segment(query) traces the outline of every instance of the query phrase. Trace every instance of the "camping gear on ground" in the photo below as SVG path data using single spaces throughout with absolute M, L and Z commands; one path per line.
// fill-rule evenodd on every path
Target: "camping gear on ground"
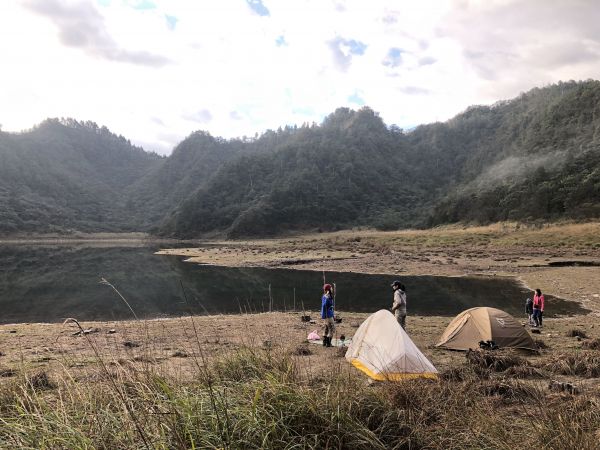
M 382 381 L 386 380 L 395 381 L 410 378 L 424 377 L 429 378 L 437 378 L 437 370 L 429 360 L 425 357 L 398 323 L 392 313 L 386 310 L 380 310 L 367 318 L 360 326 L 356 332 L 345 356 L 347 360 L 360 370 L 367 374 L 372 379 Z
M 319 340 L 321 339 L 317 332 L 317 330 L 312 330 L 314 331 L 310 332 L 307 338 L 309 341 L 312 340 Z
M 301 317 L 301 321 L 304 322 L 310 322 L 311 320 L 311 316 L 309 315 L 302 315 Z
M 340 316 L 336 315 L 334 315 L 334 322 L 336 323 L 340 323 L 342 322 L 342 318 Z
M 343 340 L 341 339 L 331 338 L 331 339 L 330 343 L 332 347 L 347 347 L 352 343 L 353 339 L 354 338 L 347 338 Z M 323 341 L 321 339 L 317 340 L 309 340 L 308 342 L 312 344 L 322 345 Z
M 480 341 L 492 341 L 500 348 L 510 347 L 536 350 L 535 343 L 530 335 L 517 321 L 513 316 L 499 309 L 487 307 L 475 307 L 462 312 L 452 320 L 435 346 L 455 350 L 466 350 L 478 348 Z
M 499 349 L 499 347 L 494 341 L 490 340 L 486 341 L 480 341 L 479 344 L 479 348 L 486 350 L 495 350 Z

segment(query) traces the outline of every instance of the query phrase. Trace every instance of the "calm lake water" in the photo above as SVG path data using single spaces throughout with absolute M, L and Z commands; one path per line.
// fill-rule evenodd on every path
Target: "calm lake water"
M 314 312 L 319 308 L 323 276 L 322 272 L 252 268 L 227 268 L 186 263 L 179 257 L 153 255 L 155 248 L 144 247 L 124 248 L 99 248 L 76 246 L 0 246 L 0 323 L 25 322 L 58 322 L 70 317 L 85 320 L 131 319 L 133 315 L 110 287 L 98 283 L 101 277 L 107 278 L 125 296 L 138 316 L 149 318 L 209 313 L 263 312 L 270 309 L 269 285 L 274 310 L 304 309 Z M 407 277 L 399 277 L 407 287 L 409 314 L 453 316 L 465 309 L 475 306 L 490 306 L 499 308 L 522 318 L 525 298 L 531 294 L 519 285 L 505 279 L 435 277 L 429 276 Z M 337 285 L 337 309 L 344 311 L 369 312 L 390 307 L 392 298 L 390 283 L 398 277 L 390 276 L 327 272 L 326 281 Z M 578 314 L 587 312 L 577 303 L 547 296 L 546 316 Z

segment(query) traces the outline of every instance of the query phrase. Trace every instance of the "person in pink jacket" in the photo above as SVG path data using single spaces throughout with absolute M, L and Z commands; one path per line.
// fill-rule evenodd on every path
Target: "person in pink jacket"
M 533 301 L 533 316 L 534 326 L 538 327 L 542 327 L 542 319 L 544 308 L 545 299 L 540 289 L 535 289 L 535 293 Z

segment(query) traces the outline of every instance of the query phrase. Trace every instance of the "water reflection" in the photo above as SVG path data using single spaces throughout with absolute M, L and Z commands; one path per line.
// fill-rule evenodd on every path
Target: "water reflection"
M 154 248 L 101 248 L 58 246 L 1 246 L 0 251 L 0 322 L 56 322 L 70 316 L 85 320 L 131 319 L 132 314 L 111 289 L 98 283 L 101 277 L 105 277 L 120 290 L 140 317 L 178 316 L 186 314 L 256 312 L 268 311 L 270 307 L 278 310 L 303 309 L 315 311 L 320 305 L 320 289 L 324 279 L 321 272 L 248 268 L 227 268 L 189 264 L 176 257 L 153 255 Z M 471 306 L 491 306 L 501 308 L 517 316 L 523 316 L 524 300 L 530 293 L 518 285 L 505 279 L 457 278 L 423 276 L 400 278 L 407 287 L 410 314 L 451 316 Z M 327 281 L 337 283 L 337 310 L 368 312 L 391 306 L 392 293 L 389 286 L 394 276 L 341 273 L 326 273 Z M 547 315 L 585 313 L 579 304 L 547 296 Z M 184 298 L 182 284 L 186 294 Z

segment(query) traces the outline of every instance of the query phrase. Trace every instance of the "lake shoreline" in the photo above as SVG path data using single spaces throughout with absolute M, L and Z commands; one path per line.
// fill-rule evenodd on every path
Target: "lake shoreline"
M 591 310 L 593 315 L 600 317 L 600 223 L 555 226 L 531 230 L 524 230 L 515 225 L 497 224 L 489 227 L 457 228 L 449 227 L 432 230 L 415 230 L 391 232 L 361 231 L 346 231 L 261 240 L 216 241 L 214 246 L 162 249 L 156 254 L 181 256 L 190 263 L 232 267 L 257 267 L 374 274 L 403 276 L 424 275 L 461 277 L 468 276 L 497 277 L 510 277 L 531 289 L 540 288 L 543 292 L 562 298 L 579 302 L 585 308 Z
M 21 245 L 61 245 L 65 246 L 74 245 L 82 245 L 113 244 L 114 246 L 135 244 L 138 245 L 160 244 L 194 242 L 198 241 L 189 241 L 158 237 L 144 232 L 132 232 L 128 233 L 84 233 L 62 234 L 40 234 L 22 235 L 18 234 L 14 235 L 0 236 L 0 246 Z

